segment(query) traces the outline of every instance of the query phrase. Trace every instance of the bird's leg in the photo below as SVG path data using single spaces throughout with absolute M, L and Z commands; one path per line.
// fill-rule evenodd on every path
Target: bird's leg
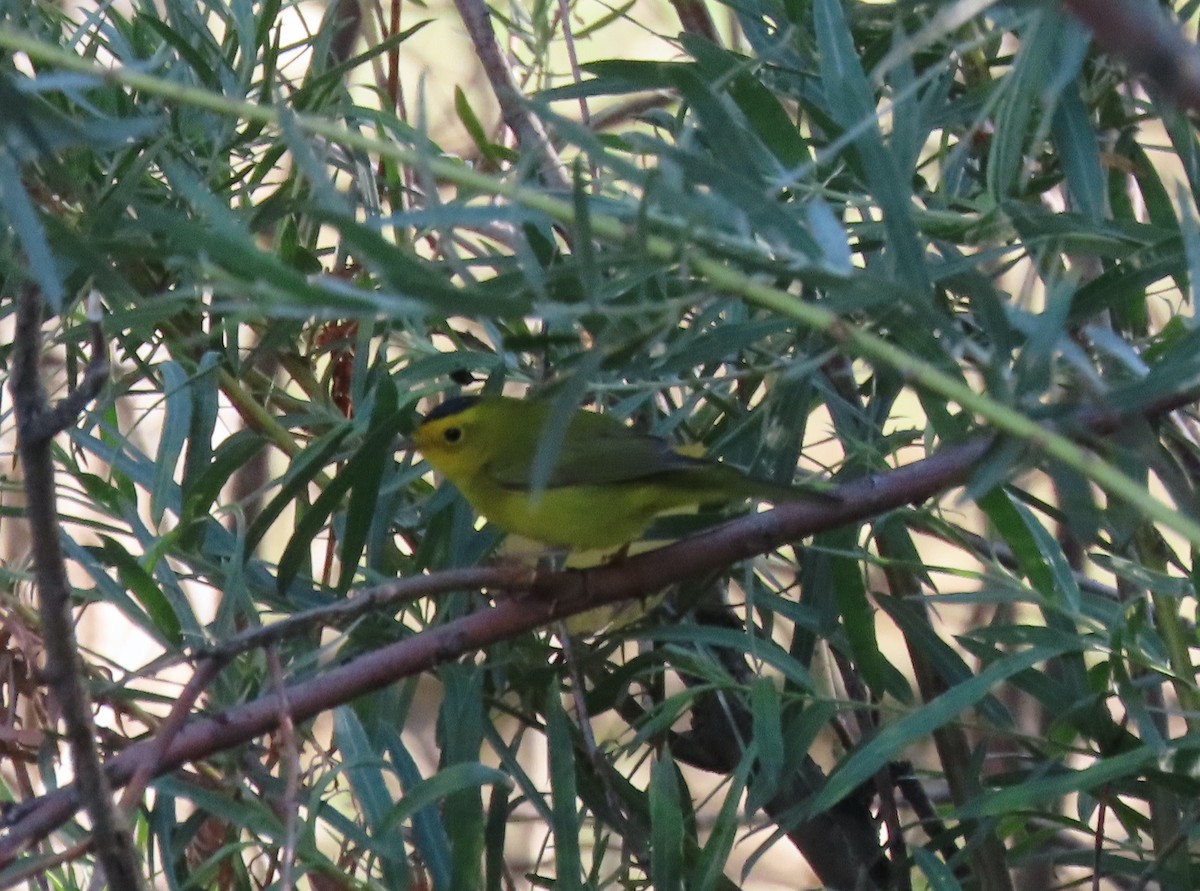
M 537 597 L 535 593 L 538 573 L 559 571 L 566 559 L 566 552 L 542 551 L 536 554 L 521 547 L 510 551 L 503 551 L 493 556 L 492 561 L 494 566 L 520 568 L 530 573 L 530 584 L 515 592 L 497 592 L 497 599 L 507 599 L 524 600 Z

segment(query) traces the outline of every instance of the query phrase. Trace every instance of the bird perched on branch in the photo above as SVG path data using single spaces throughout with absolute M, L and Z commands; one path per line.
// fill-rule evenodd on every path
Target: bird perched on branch
M 551 429 L 555 407 L 550 402 L 487 395 L 450 398 L 426 414 L 410 440 L 423 457 L 460 491 L 475 511 L 504 531 L 557 547 L 578 550 L 615 549 L 636 540 L 658 515 L 704 505 L 727 505 L 752 499 L 772 502 L 819 499 L 836 500 L 821 482 L 785 485 L 758 479 L 719 461 L 689 455 L 660 437 L 642 433 L 610 417 L 582 409 L 571 412 L 560 434 Z

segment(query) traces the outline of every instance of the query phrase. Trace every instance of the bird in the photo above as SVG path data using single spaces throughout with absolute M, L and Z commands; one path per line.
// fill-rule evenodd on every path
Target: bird
M 555 548 L 577 551 L 623 548 L 638 539 L 657 516 L 699 506 L 729 505 L 753 499 L 773 502 L 810 499 L 837 500 L 823 483 L 787 485 L 761 480 L 720 461 L 689 455 L 663 438 L 635 430 L 612 417 L 584 409 L 571 411 L 548 466 L 535 480 L 540 445 L 549 434 L 555 406 L 543 400 L 495 395 L 468 395 L 449 398 L 429 411 L 418 424 L 409 441 L 433 468 L 458 489 L 475 511 L 501 530 Z

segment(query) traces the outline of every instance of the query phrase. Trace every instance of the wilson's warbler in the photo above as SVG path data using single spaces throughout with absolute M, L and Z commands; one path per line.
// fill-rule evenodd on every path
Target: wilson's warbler
M 449 399 L 426 414 L 410 440 L 434 468 L 459 489 L 475 511 L 503 530 L 556 547 L 578 550 L 607 549 L 625 545 L 637 539 L 657 515 L 695 506 L 725 504 L 752 499 L 775 501 L 824 496 L 816 488 L 775 484 L 753 478 L 728 465 L 683 454 L 664 439 L 635 431 L 611 417 L 580 409 L 570 415 L 554 462 L 540 491 L 533 490 L 534 460 L 553 410 L 549 403 L 498 396 L 468 396 Z

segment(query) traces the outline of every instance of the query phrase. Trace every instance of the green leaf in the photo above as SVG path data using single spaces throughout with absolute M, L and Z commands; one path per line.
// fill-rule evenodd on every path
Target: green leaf
M 221 490 L 237 472 L 241 470 L 263 450 L 265 444 L 260 434 L 256 430 L 242 429 L 226 439 L 218 446 L 207 465 L 189 480 L 185 477 L 186 488 L 183 494 L 183 505 L 180 517 L 180 529 L 184 537 L 180 542 L 199 547 L 203 542 L 202 533 L 211 519 L 210 514 Z
M 175 471 L 185 446 L 191 426 L 193 405 L 188 376 L 176 362 L 165 362 L 157 366 L 162 379 L 165 408 L 158 451 L 155 462 L 155 474 L 150 503 L 151 518 L 155 524 L 161 524 L 164 512 L 169 507 L 180 512 L 179 486 L 175 483 Z
M 64 288 L 58 273 L 56 261 L 49 245 L 44 228 L 34 205 L 22 184 L 20 171 L 12 155 L 8 151 L 0 152 L 0 203 L 6 214 L 9 228 L 17 235 L 27 259 L 29 271 L 35 280 L 41 297 L 54 313 L 63 312 L 65 298 Z
M 395 806 L 389 815 L 389 824 L 399 824 L 414 817 L 422 810 L 450 796 L 466 790 L 476 789 L 484 785 L 498 784 L 509 785 L 509 780 L 504 773 L 480 763 L 458 763 L 439 770 L 434 776 L 421 780 L 406 792 L 404 796 Z
M 898 168 L 895 155 L 884 146 L 876 117 L 875 102 L 851 36 L 851 31 L 840 0 L 813 0 L 813 20 L 818 49 L 821 83 L 828 111 L 842 128 L 854 134 L 853 142 L 875 199 L 883 210 L 884 224 L 898 279 L 921 294 L 929 289 L 929 278 L 923 257 L 924 252 L 912 216 L 910 181 L 912 173 Z
M 1063 18 L 1055 11 L 1048 8 L 1033 10 L 1020 33 L 1021 38 L 1012 74 L 1002 82 L 1003 94 L 997 110 L 987 169 L 987 182 L 990 193 L 998 200 L 1020 191 L 1026 148 L 1031 138 L 1030 129 L 1037 121 L 1036 113 L 1045 108 L 1045 89 L 1049 82 Z
M 901 598 L 885 597 L 878 600 L 879 605 L 892 619 L 904 634 L 910 650 L 920 652 L 937 673 L 947 687 L 953 687 L 971 677 L 971 669 L 957 652 L 937 634 L 930 624 L 929 618 L 920 607 Z M 974 708 L 996 728 L 1006 729 L 1013 727 L 1013 719 L 1009 712 L 995 696 L 988 694 Z
M 812 160 L 811 152 L 799 129 L 776 96 L 759 80 L 749 74 L 752 62 L 685 32 L 681 38 L 685 50 L 695 57 L 707 80 L 711 82 L 727 82 L 726 90 L 744 116 L 762 145 L 767 148 L 781 168 L 793 168 Z
M 485 851 L 486 863 L 484 888 L 488 891 L 502 891 L 506 887 L 502 882 L 506 878 L 505 843 L 510 815 L 507 790 L 507 786 L 495 784 L 489 801 L 485 837 Z
M 1086 791 L 1122 778 L 1137 775 L 1147 767 L 1156 763 L 1157 755 L 1151 747 L 1140 747 L 1131 751 L 1104 757 L 1091 766 L 1080 770 L 1055 770 L 1048 776 L 1033 776 L 1016 785 L 989 793 L 962 806 L 959 813 L 966 819 L 1021 812 L 1035 807 L 1039 802 L 1059 800 L 1068 795 Z
M 343 769 L 374 838 L 374 850 L 381 859 L 385 878 L 394 887 L 407 887 L 410 880 L 407 858 L 407 846 L 392 818 L 393 804 L 385 779 L 382 758 L 372 744 L 353 709 L 347 706 L 334 709 L 334 742 L 342 756 Z
M 153 578 L 121 544 L 113 539 L 101 536 L 102 545 L 83 548 L 70 539 L 64 541 L 64 550 L 70 558 L 84 566 L 95 583 L 101 599 L 116 606 L 126 618 L 144 630 L 170 650 L 179 650 L 183 644 L 182 621 L 171 602 L 158 587 Z M 109 577 L 104 567 L 116 569 L 118 584 Z M 192 616 L 192 627 L 199 627 Z
M 854 659 L 868 686 L 877 691 L 883 691 L 893 686 L 890 675 L 894 673 L 880 649 L 875 630 L 875 618 L 867 596 L 866 584 L 858 560 L 849 558 L 857 543 L 857 528 L 848 527 L 834 533 L 830 543 L 836 551 L 830 557 L 832 574 L 831 582 L 845 631 Z
M 575 752 L 569 720 L 560 702 L 557 681 L 553 681 L 546 694 L 546 730 L 551 790 L 552 824 L 555 842 L 555 865 L 557 886 L 570 891 L 583 891 L 583 871 L 580 847 L 582 825 L 577 806 Z
M 399 432 L 407 421 L 399 411 L 381 420 L 378 426 L 370 433 L 343 468 L 299 519 L 279 561 L 278 589 L 283 592 L 300 571 L 301 566 L 308 558 L 312 542 L 347 493 L 361 479 L 362 467 L 378 467 L 381 451 L 389 457 Z M 348 584 L 349 578 L 346 574 L 353 571 L 353 567 L 343 569 L 342 585 Z M 314 459 L 322 457 L 314 454 Z M 327 441 L 322 448 L 329 446 Z
M 957 717 L 984 697 L 992 686 L 1018 673 L 1066 652 L 1065 646 L 1056 648 L 1035 647 L 997 659 L 973 677 L 948 690 L 925 705 L 884 727 L 867 743 L 851 753 L 838 765 L 825 786 L 808 804 L 807 813 L 821 813 L 843 799 L 891 760 L 900 758 L 906 748 Z
M 752 734 L 759 757 L 756 771 L 751 775 L 747 797 L 746 811 L 752 813 L 777 794 L 785 763 L 785 753 L 782 720 L 782 708 L 779 694 L 770 678 L 761 678 L 750 687 L 749 703 L 752 721 Z
M 714 891 L 724 879 L 723 869 L 739 829 L 738 807 L 755 755 L 754 747 L 752 743 L 730 775 L 724 799 L 718 812 L 713 819 L 709 837 L 692 866 L 685 887 L 699 891 Z
M 488 137 L 482 124 L 472 108 L 466 93 L 456 85 L 454 93 L 454 104 L 457 115 L 476 147 L 487 161 L 494 164 L 515 160 L 515 154 L 506 147 L 493 143 Z
M 1095 222 L 1102 220 L 1106 213 L 1106 191 L 1096 133 L 1088 117 L 1088 111 L 1076 85 L 1071 83 L 1060 95 L 1054 112 L 1051 134 L 1058 147 L 1063 164 L 1073 208 Z
M 662 756 L 653 763 L 647 792 L 650 812 L 650 884 L 657 891 L 682 891 L 684 871 L 684 841 L 686 832 L 680 800 L 683 789 L 682 780 L 668 749 L 663 751 Z
M 442 751 L 441 771 L 455 764 L 476 764 L 478 760 L 486 723 L 482 700 L 483 671 L 473 666 L 446 665 L 438 672 L 444 686 L 444 696 L 438 718 L 438 738 Z M 485 824 L 480 789 L 476 786 L 465 786 L 447 795 L 442 808 L 442 820 L 450 840 L 452 872 L 450 884 L 453 889 L 478 887 L 481 877 Z M 512 767 L 507 765 L 509 775 L 514 776 Z
M 386 724 L 381 730 L 388 754 L 401 782 L 404 794 L 390 817 L 391 823 L 398 823 L 405 819 L 411 819 L 414 850 L 429 873 L 435 891 L 450 891 L 451 857 L 449 843 L 444 827 L 440 823 L 440 814 L 434 804 L 448 793 L 443 786 L 434 787 L 425 784 L 415 761 L 396 728 Z M 468 776 L 459 776 L 455 779 L 442 781 L 450 785 L 450 791 L 469 785 L 472 778 Z M 507 781 L 501 773 L 502 782 L 507 786 Z M 470 774 L 469 766 L 463 774 Z M 480 783 L 489 781 L 481 778 Z
M 293 500 L 304 491 L 316 476 L 328 463 L 332 455 L 354 428 L 349 424 L 339 424 L 313 441 L 291 460 L 287 470 L 279 481 L 279 490 L 257 515 L 248 530 L 246 538 L 247 551 L 252 551 L 267 533 L 271 526 Z M 232 462 L 238 457 L 239 452 L 235 452 L 225 459 Z
M 945 863 L 923 847 L 916 846 L 911 849 L 915 864 L 922 872 L 928 882 L 930 891 L 961 891 L 962 887 L 952 870 Z
M 1036 520 L 1027 507 L 1003 490 L 995 489 L 979 503 L 1011 549 L 1022 571 L 1035 589 L 1051 602 L 1057 602 L 1061 608 L 1073 614 L 1078 612 L 1080 601 L 1080 591 L 1071 568 L 1062 552 L 1062 548 L 1044 526 Z
M 746 652 L 754 658 L 779 671 L 799 689 L 812 691 L 816 689 L 811 677 L 805 668 L 785 651 L 772 641 L 748 637 L 744 631 L 710 626 L 679 625 L 651 628 L 639 633 L 639 637 L 661 643 L 674 643 L 702 647 L 728 648 L 736 652 Z
M 1079 287 L 1073 294 L 1069 321 L 1075 325 L 1092 318 L 1107 310 L 1115 310 L 1144 299 L 1145 293 L 1153 284 L 1166 277 L 1187 277 L 1187 264 L 1183 255 L 1181 238 L 1177 235 L 1168 237 L 1128 254 L 1122 259 L 1122 263 L 1112 267 Z
M 339 556 L 341 567 L 339 590 L 348 591 L 372 528 L 376 523 L 380 484 L 386 467 L 394 462 L 394 447 L 400 431 L 408 421 L 397 407 L 397 391 L 389 376 L 383 375 L 375 393 L 367 433 L 362 446 L 341 471 L 341 475 L 346 476 L 351 486 L 349 500 L 342 529 Z

